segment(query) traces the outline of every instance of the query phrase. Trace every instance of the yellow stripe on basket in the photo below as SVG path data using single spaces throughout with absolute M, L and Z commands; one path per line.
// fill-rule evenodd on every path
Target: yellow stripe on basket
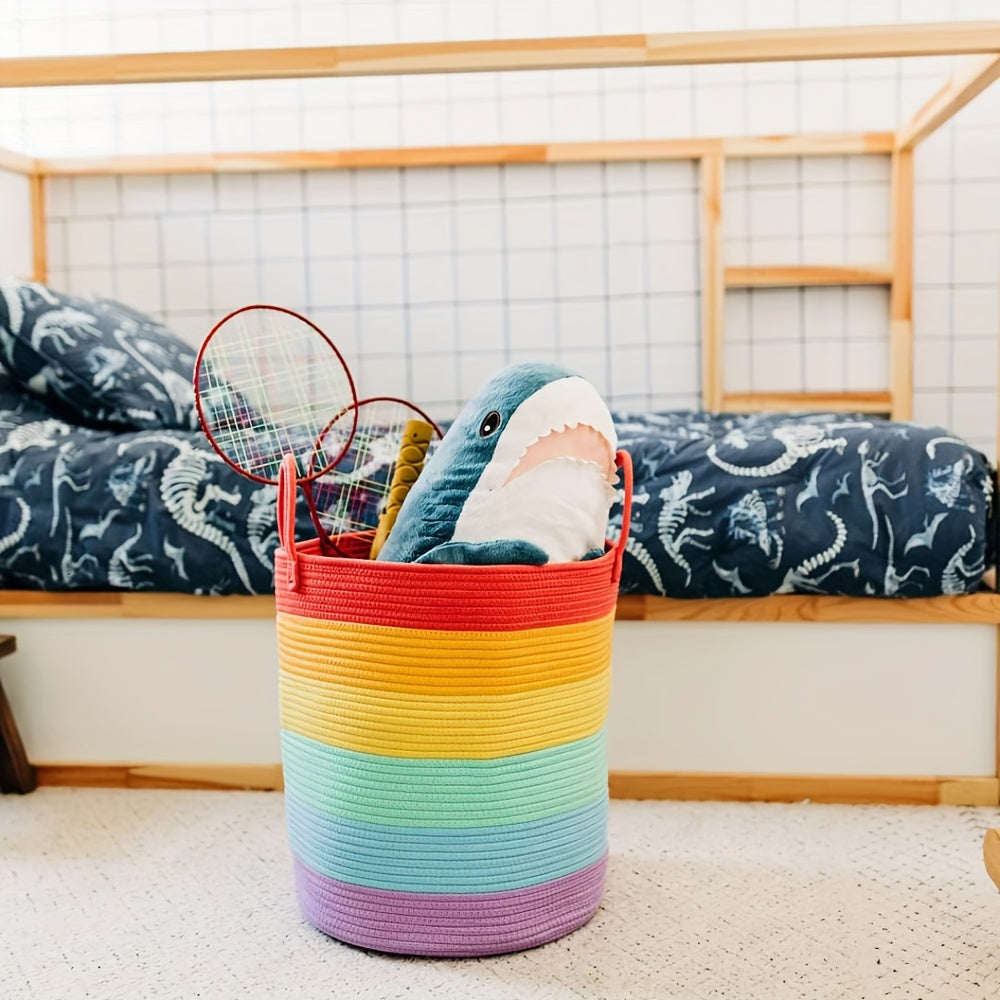
M 281 613 L 276 617 L 281 668 L 288 674 L 366 689 L 416 694 L 495 695 L 548 688 L 598 675 L 607 669 L 611 654 L 613 614 L 591 622 L 514 631 L 478 632 L 423 630 L 316 620 Z
M 396 757 L 490 759 L 553 747 L 591 736 L 604 726 L 610 687 L 610 663 L 598 674 L 558 686 L 501 695 L 404 695 L 325 682 L 282 671 L 280 682 L 281 728 L 329 745 L 357 752 Z

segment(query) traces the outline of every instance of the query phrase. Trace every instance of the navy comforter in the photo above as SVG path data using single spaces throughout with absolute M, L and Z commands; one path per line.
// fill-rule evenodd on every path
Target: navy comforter
M 752 595 L 789 592 L 915 596 L 972 591 L 992 558 L 993 472 L 983 456 L 941 429 L 836 416 L 720 416 L 679 412 L 616 416 L 621 445 L 633 454 L 635 491 L 622 585 L 625 591 L 685 597 Z M 119 431 L 74 425 L 0 373 L 0 587 L 42 589 L 127 589 L 219 594 L 270 592 L 276 543 L 274 489 L 249 482 L 222 463 L 199 432 L 174 429 Z M 620 532 L 621 506 L 613 511 L 611 533 Z
M 832 414 L 720 416 L 699 411 L 616 416 L 621 446 L 631 453 L 635 471 L 635 492 L 622 583 L 624 591 L 691 597 L 813 593 L 894 596 L 962 594 L 976 589 L 994 554 L 994 473 L 984 456 L 941 428 Z
M 220 594 L 266 593 L 272 588 L 273 554 L 277 541 L 274 507 L 276 489 L 251 483 L 233 471 L 214 454 L 200 430 L 158 429 L 120 432 L 69 424 L 42 402 L 20 390 L 0 372 L 0 586 L 57 590 L 82 589 L 117 589 Z

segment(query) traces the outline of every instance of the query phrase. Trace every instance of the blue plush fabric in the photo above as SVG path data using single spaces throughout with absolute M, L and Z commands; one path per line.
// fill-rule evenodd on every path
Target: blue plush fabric
M 133 309 L 109 299 L 86 299 L 61 293 L 33 282 L 5 282 L 0 288 L 0 361 L 33 393 L 83 424 L 128 429 L 175 428 L 192 430 L 198 427 L 192 384 L 196 351 L 166 328 Z
M 394 527 L 378 557 L 384 561 L 465 564 L 545 564 L 553 551 L 576 551 L 567 558 L 581 558 L 588 549 L 599 555 L 611 495 L 607 482 L 603 480 L 592 510 L 576 510 L 584 501 L 548 489 L 540 496 L 509 489 L 505 480 L 519 459 L 538 439 L 560 429 L 566 420 L 572 428 L 582 421 L 608 435 L 613 434 L 608 410 L 592 386 L 566 369 L 551 364 L 527 363 L 511 365 L 497 373 L 463 409 L 446 433 L 404 501 Z M 457 530 L 464 513 L 462 530 L 467 532 L 470 516 L 477 521 L 471 538 Z M 610 471 L 613 444 L 606 440 L 606 459 Z M 568 538 L 556 540 L 557 533 L 565 531 Z M 599 466 L 593 465 L 595 479 L 600 477 Z M 475 536 L 481 526 L 484 536 Z
M 426 463 L 423 471 L 407 496 L 394 527 L 378 557 L 383 561 L 414 562 L 450 543 L 456 522 L 467 499 L 493 455 L 510 415 L 523 400 L 552 380 L 566 377 L 570 372 L 552 365 L 536 364 L 508 368 L 492 378 L 478 395 L 466 405 Z M 486 564 L 508 561 L 545 562 L 544 554 L 526 552 L 521 559 L 505 559 L 506 552 L 500 543 L 491 543 L 477 553 L 468 548 L 445 550 L 438 562 L 476 562 Z M 487 434 L 480 433 L 484 418 L 492 412 L 498 415 L 495 427 Z

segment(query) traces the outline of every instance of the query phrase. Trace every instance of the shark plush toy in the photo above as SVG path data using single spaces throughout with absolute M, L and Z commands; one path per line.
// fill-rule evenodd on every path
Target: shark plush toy
M 463 564 L 546 564 L 592 558 L 603 553 L 610 504 L 614 498 L 616 435 L 610 412 L 592 384 L 554 364 L 530 363 L 511 366 L 498 373 L 463 410 L 435 450 L 401 506 L 397 521 L 377 558 L 388 561 Z

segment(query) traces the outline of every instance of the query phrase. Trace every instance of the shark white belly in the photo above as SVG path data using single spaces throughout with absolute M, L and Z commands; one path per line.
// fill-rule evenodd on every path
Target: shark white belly
M 583 378 L 552 364 L 513 365 L 497 374 L 463 410 L 432 455 L 401 507 L 396 523 L 378 557 L 382 560 L 488 564 L 566 562 L 599 555 L 603 550 L 609 510 L 614 497 L 616 434 L 611 415 L 597 390 Z

